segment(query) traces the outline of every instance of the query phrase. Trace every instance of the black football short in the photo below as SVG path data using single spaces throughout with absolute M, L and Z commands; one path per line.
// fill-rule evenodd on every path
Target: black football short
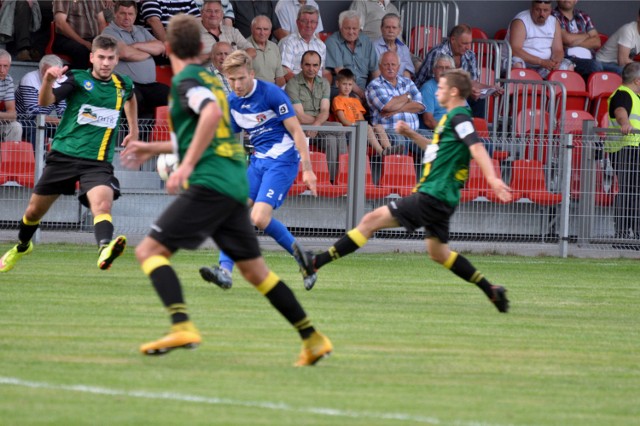
M 79 201 L 88 208 L 87 192 L 96 186 L 105 185 L 113 189 L 115 201 L 120 195 L 120 187 L 119 182 L 115 176 L 113 165 L 108 162 L 71 157 L 56 151 L 52 151 L 47 154 L 46 161 L 42 176 L 35 185 L 34 193 L 40 195 L 74 195 L 76 188 L 76 182 L 79 182 Z
M 173 252 L 179 249 L 197 249 L 208 237 L 212 238 L 220 250 L 222 250 L 234 261 L 254 259 L 261 256 L 259 245 L 249 214 L 247 206 L 236 201 L 227 196 L 200 186 L 192 185 L 175 200 L 161 215 L 151 227 L 150 236 Z
M 443 243 L 447 243 L 449 239 L 449 230 L 450 218 L 456 209 L 425 193 L 417 192 L 406 197 L 392 201 L 388 205 L 392 215 L 407 231 L 408 233 L 412 233 L 420 227 L 424 227 L 427 237 L 436 237 Z

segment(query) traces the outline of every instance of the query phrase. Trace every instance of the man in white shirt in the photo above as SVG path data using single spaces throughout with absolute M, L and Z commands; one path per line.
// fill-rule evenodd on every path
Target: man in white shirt
M 621 27 L 613 34 L 596 54 L 596 59 L 603 63 L 603 67 L 608 68 L 604 71 L 612 71 L 622 75 L 622 70 L 626 64 L 633 62 L 633 57 L 640 53 L 640 10 L 639 15 L 635 21 L 626 24 Z
M 553 70 L 561 69 L 568 70 L 573 70 L 573 63 L 564 58 L 564 51 L 562 42 L 560 26 L 556 18 L 551 15 L 552 10 L 550 1 L 541 1 L 533 0 L 529 10 L 522 11 L 512 20 L 507 33 L 506 40 L 510 43 L 512 50 L 512 68 L 526 68 L 535 69 L 544 79 Z
M 281 28 L 282 30 L 286 31 L 286 35 L 292 34 L 297 32 L 297 27 L 296 20 L 301 6 L 306 5 L 312 6 L 319 10 L 319 6 L 315 0 L 278 0 L 275 8 L 275 12 L 280 22 Z M 319 33 L 323 31 L 322 17 L 318 15 L 318 25 L 315 33 Z

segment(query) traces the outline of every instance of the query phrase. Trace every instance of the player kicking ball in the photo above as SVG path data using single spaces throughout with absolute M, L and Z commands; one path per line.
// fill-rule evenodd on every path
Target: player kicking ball
M 251 219 L 258 228 L 271 237 L 282 247 L 295 257 L 295 253 L 304 251 L 285 225 L 273 217 L 273 211 L 282 205 L 298 173 L 299 165 L 302 169 L 302 179 L 316 196 L 316 176 L 312 170 L 308 148 L 304 134 L 289 98 L 283 90 L 274 84 L 255 79 L 251 57 L 242 50 L 238 50 L 228 55 L 223 64 L 223 71 L 233 91 L 229 96 L 229 103 L 233 131 L 238 133 L 243 130 L 247 132 L 254 150 L 246 173 L 249 181 L 249 205 L 252 206 Z M 231 274 L 234 262 L 226 252 L 222 251 L 219 258 L 219 265 L 201 268 L 200 273 L 203 279 L 214 283 L 224 289 L 232 287 Z M 307 274 L 305 269 L 301 268 L 305 288 L 311 288 L 316 283 L 316 273 Z M 300 265 L 301 260 L 296 258 Z
M 166 48 L 174 75 L 170 92 L 169 126 L 181 164 L 169 177 L 166 184 L 167 191 L 173 194 L 180 193 L 176 200 L 166 209 L 152 226 L 150 232 L 136 248 L 136 257 L 170 315 L 172 325 L 169 334 L 158 340 L 143 344 L 140 348 L 141 353 L 147 355 L 161 355 L 177 348 L 193 348 L 201 343 L 201 336 L 189 317 L 180 282 L 169 260 L 178 249 L 195 249 L 209 237 L 235 262 L 244 278 L 257 288 L 299 333 L 303 346 L 296 366 L 312 365 L 331 353 L 333 348 L 329 339 L 316 330 L 292 291 L 275 273 L 269 270 L 262 257 L 247 206 L 248 190 L 244 149 L 232 131 L 226 97 L 218 79 L 200 65 L 199 55 L 201 48 L 198 19 L 189 15 L 175 15 L 168 25 Z M 129 167 L 138 167 L 154 155 L 173 151 L 172 142 L 145 143 L 131 140 L 121 154 L 122 162 Z
M 439 103 L 448 110 L 440 121 L 435 131 L 432 141 L 414 131 L 405 123 L 401 121 L 396 124 L 396 132 L 410 138 L 424 150 L 424 170 L 423 175 L 410 196 L 396 200 L 365 215 L 357 226 L 340 239 L 327 251 L 317 254 L 306 252 L 300 254 L 309 273 L 314 272 L 325 265 L 349 254 L 364 246 L 377 230 L 402 226 L 410 233 L 421 227 L 425 227 L 427 251 L 430 257 L 463 279 L 479 287 L 501 313 L 508 312 L 509 304 L 504 287 L 491 284 L 465 257 L 449 248 L 448 244 L 450 219 L 459 203 L 461 189 L 466 181 L 471 157 L 476 160 L 485 178 L 501 201 L 508 202 L 512 198 L 510 188 L 496 175 L 490 159 L 474 128 L 471 111 L 466 105 L 466 100 L 471 93 L 471 80 L 468 73 L 461 70 L 452 70 L 439 79 L 436 95 Z
M 99 247 L 98 269 L 108 270 L 116 258 L 122 254 L 126 245 L 126 237 L 121 235 L 113 239 L 114 228 L 111 213 L 113 202 L 120 196 L 119 183 L 114 174 L 112 163 L 122 109 L 126 114 L 130 130 L 123 143 L 138 138 L 137 107 L 132 80 L 126 76 L 113 73 L 118 61 L 117 40 L 110 36 L 101 36 L 94 39 L 90 56 L 92 68 L 88 70 L 69 70 L 65 67 L 49 67 L 45 73 L 39 95 L 39 105 L 46 106 L 66 99 L 67 107 L 61 119 L 41 177 L 35 186 L 27 208 L 19 225 L 18 244 L 0 257 L 0 272 L 8 272 L 25 255 L 30 254 L 33 249 L 32 238 L 39 226 L 40 221 L 61 194 L 73 195 L 79 182 L 79 201 L 90 209 L 93 216 L 94 234 Z

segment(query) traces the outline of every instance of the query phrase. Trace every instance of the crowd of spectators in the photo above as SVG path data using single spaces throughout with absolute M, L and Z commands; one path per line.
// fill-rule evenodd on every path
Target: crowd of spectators
M 357 98 L 364 111 L 351 110 L 349 117 L 361 116 L 372 124 L 370 139 L 377 152 L 398 152 L 387 150 L 386 138 L 381 139 L 380 128 L 391 130 L 394 122 L 401 118 L 423 130 L 433 130 L 444 113 L 435 98 L 438 77 L 448 69 L 460 68 L 470 73 L 474 89 L 467 101 L 475 116 L 484 118 L 487 89 L 497 95 L 502 93 L 500 87 L 480 83 L 480 65 L 472 47 L 472 27 L 466 24 L 456 25 L 443 40 L 422 53 L 424 61 L 409 50 L 408 42 L 402 39 L 402 22 L 397 8 L 387 0 L 354 0 L 338 18 L 338 30 L 326 38 L 320 38 L 323 28 L 319 3 L 313 0 L 246 1 L 224 0 L 155 0 L 121 1 L 54 0 L 52 9 L 55 29 L 53 52 L 66 60 L 70 68 L 87 68 L 91 41 L 98 34 L 110 34 L 118 40 L 120 60 L 116 72 L 130 76 L 135 84 L 140 118 L 153 118 L 155 108 L 167 104 L 168 87 L 156 80 L 156 67 L 168 62 L 164 48 L 165 28 L 172 16 L 183 13 L 197 16 L 201 24 L 202 60 L 221 81 L 228 92 L 229 86 L 219 69 L 224 58 L 234 50 L 243 49 L 254 59 L 256 78 L 275 83 L 292 96 L 292 101 L 302 104 L 301 117 L 309 115 L 310 103 L 293 97 L 302 87 L 315 96 L 319 86 L 330 91 L 325 103 L 317 102 L 310 125 L 328 122 L 345 123 L 347 119 L 340 120 L 330 111 L 332 102 L 340 93 L 336 78 L 344 70 L 351 71 L 353 78 L 348 97 Z M 640 52 L 640 16 L 634 21 L 624 25 L 603 44 L 593 21 L 586 12 L 576 9 L 577 0 L 559 0 L 555 7 L 548 1 L 532 1 L 529 8 L 517 14 L 508 25 L 506 39 L 512 49 L 511 63 L 502 62 L 503 67 L 526 67 L 537 71 L 543 78 L 556 69 L 574 69 L 586 78 L 597 70 L 618 72 Z M 39 60 L 21 27 L 16 36 L 16 59 Z M 0 15 L 29 16 L 32 23 L 38 25 L 37 0 L 11 10 L 0 9 Z M 303 59 L 309 51 L 318 55 L 317 79 L 304 78 Z M 12 114 L 13 83 L 9 76 L 1 81 L 5 99 L 2 114 Z M 343 142 L 330 142 L 321 148 L 328 153 L 332 176 L 337 163 L 336 153 L 343 152 Z M 32 111 L 29 105 L 17 105 L 18 111 Z

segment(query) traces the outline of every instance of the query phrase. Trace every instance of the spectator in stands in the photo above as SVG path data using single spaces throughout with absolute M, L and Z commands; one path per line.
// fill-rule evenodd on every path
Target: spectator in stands
M 119 61 L 115 68 L 116 73 L 129 76 L 134 83 L 134 91 L 138 108 L 138 119 L 152 119 L 158 106 L 167 106 L 169 91 L 169 86 L 156 82 L 156 65 L 153 57 L 165 54 L 164 44 L 157 39 L 142 26 L 134 25 L 137 13 L 136 1 L 116 1 L 114 7 L 114 19 L 105 29 L 102 33 L 114 37 L 118 42 Z
M 255 78 L 274 83 L 280 87 L 284 86 L 286 82 L 284 77 L 285 73 L 282 66 L 280 50 L 276 44 L 270 40 L 272 24 L 268 17 L 263 15 L 256 16 L 252 23 L 252 35 L 248 39 L 249 43 L 256 49 L 256 56 L 253 61 Z
M 53 10 L 56 34 L 53 46 L 54 52 L 71 58 L 70 69 L 84 69 L 88 67 L 92 41 L 107 25 L 105 14 L 106 9 L 101 1 L 53 0 Z
M 366 90 L 366 97 L 371 113 L 371 122 L 374 126 L 379 124 L 383 126 L 388 133 L 393 131 L 397 122 L 403 121 L 414 130 L 419 130 L 419 119 L 418 114 L 423 113 L 425 109 L 420 92 L 412 80 L 398 74 L 400 65 L 398 56 L 396 52 L 389 51 L 382 54 L 379 65 L 380 75 L 370 82 Z M 398 138 L 395 136 L 391 138 L 408 147 L 410 151 L 415 152 L 416 145 L 410 142 L 403 137 Z
M 194 0 L 145 0 L 141 2 L 140 13 L 142 20 L 145 24 L 147 29 L 159 40 L 163 42 L 166 41 L 166 27 L 171 17 L 181 13 L 189 14 L 199 17 L 200 11 Z
M 633 58 L 640 53 L 640 10 L 638 17 L 635 21 L 626 24 L 621 27 L 613 34 L 596 54 L 596 59 L 602 63 L 605 70 L 615 72 L 622 74 L 622 70 L 625 65 L 633 62 Z
M 63 68 L 63 61 L 57 55 L 46 55 L 39 61 L 39 69 L 30 72 L 24 75 L 21 79 L 15 94 L 15 105 L 17 114 L 22 127 L 24 140 L 31 141 L 35 151 L 36 139 L 36 115 L 44 114 L 46 126 L 45 135 L 45 139 L 52 138 L 55 134 L 55 130 L 66 107 L 66 101 L 62 100 L 45 107 L 39 105 L 38 100 L 39 92 L 45 72 L 51 67 L 56 67 Z M 51 115 L 54 111 L 56 116 Z
M 200 26 L 202 47 L 201 56 L 203 63 L 207 61 L 211 53 L 211 49 L 216 42 L 225 41 L 231 44 L 233 50 L 240 49 L 245 50 L 254 59 L 256 55 L 256 51 L 241 33 L 238 29 L 223 24 L 223 8 L 220 0 L 204 0 L 202 11 L 201 28 Z
M 335 76 L 341 69 L 348 68 L 353 72 L 356 78 L 356 84 L 353 88 L 353 92 L 364 101 L 365 97 L 365 90 L 368 80 L 375 78 L 379 75 L 377 64 L 377 54 L 371 40 L 360 32 L 360 24 L 361 16 L 359 12 L 354 10 L 348 10 L 340 13 L 339 18 L 339 32 L 334 33 L 326 39 L 327 57 L 325 67 Z
M 634 131 L 640 131 L 640 63 L 632 62 L 623 67 L 622 78 L 623 82 L 609 99 L 609 127 L 619 129 L 623 136 L 610 135 L 605 144 L 605 150 L 611 154 L 612 162 L 618 178 L 619 192 L 616 198 L 616 212 L 614 221 L 617 238 L 640 238 L 640 135 L 630 133 Z
M 400 16 L 392 13 L 388 13 L 381 19 L 381 30 L 382 36 L 373 42 L 378 56 L 380 58 L 385 51 L 393 51 L 397 52 L 400 59 L 400 66 L 399 75 L 409 78 L 413 78 L 415 70 L 409 48 L 399 39 L 402 29 Z
M 480 117 L 484 117 L 485 111 L 484 91 L 491 88 L 494 94 L 498 94 L 503 92 L 498 85 L 492 86 L 484 84 L 479 81 L 480 76 L 478 64 L 475 53 L 471 50 L 472 38 L 472 32 L 471 27 L 465 24 L 459 24 L 453 28 L 449 34 L 449 38 L 438 45 L 433 47 L 428 53 L 418 72 L 415 79 L 416 86 L 422 88 L 425 83 L 430 79 L 434 78 L 434 70 L 436 58 L 440 56 L 445 55 L 452 57 L 455 64 L 455 68 L 460 68 L 469 73 L 472 79 L 472 93 L 470 97 L 467 101 L 474 112 L 474 116 Z
M 562 41 L 562 35 L 559 23 L 551 14 L 551 2 L 533 0 L 530 9 L 519 12 L 511 22 L 506 37 L 512 48 L 512 68 L 529 68 L 535 70 L 545 79 L 552 70 L 562 69 L 567 70 L 573 70 L 573 63 L 569 60 L 564 58 L 564 51 Z
M 294 110 L 299 121 L 302 125 L 321 126 L 342 126 L 338 123 L 328 121 L 330 110 L 330 82 L 317 74 L 322 68 L 320 53 L 313 51 L 307 51 L 302 55 L 300 63 L 302 71 L 287 82 L 285 90 L 292 102 Z M 305 135 L 310 138 L 310 144 L 315 145 L 326 154 L 330 178 L 333 182 L 337 175 L 339 159 L 339 155 L 347 152 L 346 138 L 344 133 L 324 131 L 320 134 L 316 131 L 308 130 Z
M 20 123 L 16 121 L 17 116 L 15 102 L 15 90 L 13 80 L 9 73 L 11 65 L 11 56 L 5 49 L 0 49 L 0 131 L 1 141 L 22 141 L 22 127 Z
M 41 57 L 40 52 L 36 49 L 31 35 L 40 28 L 42 19 L 38 2 L 33 0 L 29 1 L 12 1 L 4 0 L 0 9 L 0 42 L 5 43 L 13 41 L 16 54 L 14 58 L 18 61 L 39 61 Z
M 297 26 L 296 22 L 300 8 L 305 5 L 309 5 L 314 7 L 318 10 L 320 9 L 318 3 L 314 0 L 278 0 L 275 7 L 275 12 L 281 25 L 283 32 L 286 32 L 286 35 L 297 32 Z M 318 23 L 316 31 L 318 33 L 324 31 L 321 17 L 319 14 L 318 19 Z
M 285 80 L 289 81 L 293 77 L 301 72 L 300 63 L 300 58 L 304 52 L 312 50 L 320 54 L 323 65 L 326 60 L 326 45 L 317 37 L 316 32 L 319 20 L 319 13 L 318 9 L 310 5 L 302 5 L 298 12 L 298 17 L 296 21 L 298 31 L 287 36 L 279 42 L 280 51 L 285 74 Z M 323 75 L 323 70 L 319 69 L 318 74 L 321 78 Z M 330 78 L 329 74 L 324 76 Z
M 381 22 L 383 17 L 387 14 L 392 13 L 399 16 L 400 14 L 397 8 L 392 4 L 390 0 L 355 0 L 350 4 L 350 9 L 359 12 L 361 17 L 362 31 L 365 35 L 369 37 L 371 41 L 377 40 L 381 35 Z
M 231 87 L 226 77 L 222 72 L 222 65 L 225 59 L 232 53 L 233 49 L 230 43 L 224 41 L 220 41 L 214 45 L 211 52 L 209 70 L 212 73 L 219 79 L 222 84 L 223 90 L 228 97 L 232 91 Z
M 445 54 L 441 54 L 435 58 L 433 69 L 433 78 L 427 81 L 420 89 L 425 109 L 422 115 L 422 122 L 427 129 L 434 130 L 442 117 L 446 114 L 446 108 L 440 105 L 437 99 L 436 94 L 438 87 L 438 83 L 442 75 L 448 71 L 456 68 L 455 63 L 452 57 Z
M 364 114 L 366 110 L 357 96 L 351 97 L 352 89 L 355 82 L 355 77 L 351 70 L 345 68 L 338 73 L 336 78 L 339 94 L 333 98 L 331 105 L 331 110 L 337 120 L 345 126 L 351 126 L 355 124 L 359 121 L 365 121 Z M 369 145 L 373 148 L 376 153 L 381 156 L 396 154 L 403 152 L 404 148 L 400 146 L 392 147 L 383 125 L 372 126 L 367 123 L 367 137 Z
M 224 17 L 223 20 L 223 24 L 229 26 L 233 26 L 233 22 L 235 18 L 235 15 L 230 0 L 220 0 L 223 8 L 223 13 Z M 204 0 L 193 0 L 201 11 L 204 3 Z
M 553 15 L 558 21 L 560 26 L 563 45 L 565 49 L 565 57 L 575 64 L 575 70 L 583 76 L 586 80 L 591 73 L 603 71 L 603 64 L 595 60 L 595 51 L 601 47 L 601 41 L 598 33 L 588 14 L 575 8 L 577 0 L 558 0 L 556 9 L 553 10 Z
M 244 37 L 249 37 L 251 34 L 251 23 L 254 18 L 259 15 L 266 15 L 271 21 L 273 26 L 272 30 L 274 37 L 278 40 L 283 39 L 287 34 L 281 27 L 280 23 L 276 14 L 273 1 L 245 0 L 233 0 L 232 3 L 235 15 L 234 26 L 241 32 Z

